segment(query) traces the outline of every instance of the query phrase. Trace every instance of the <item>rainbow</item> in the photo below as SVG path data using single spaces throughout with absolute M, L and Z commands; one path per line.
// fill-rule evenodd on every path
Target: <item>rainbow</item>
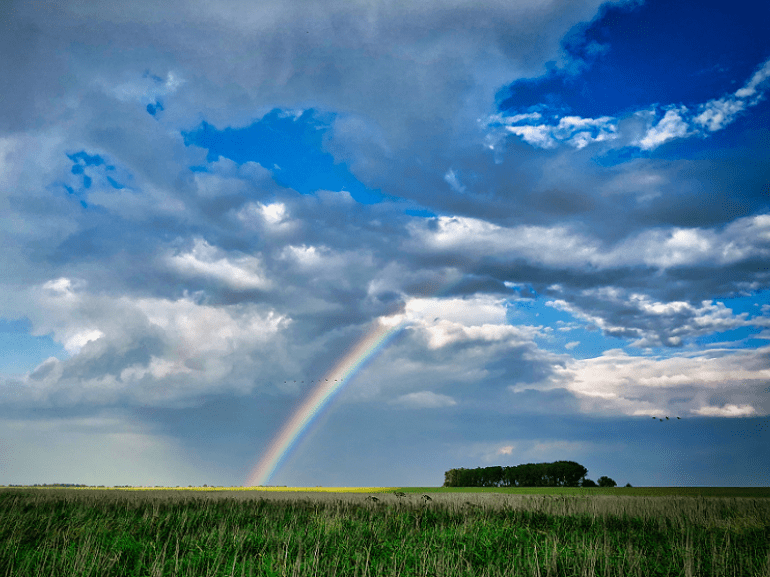
M 370 331 L 356 343 L 319 383 L 283 426 L 270 444 L 262 458 L 252 471 L 244 486 L 266 485 L 272 476 L 296 444 L 303 433 L 342 388 L 375 354 L 384 349 L 388 343 L 406 324 L 406 319 L 388 325 L 379 319 Z

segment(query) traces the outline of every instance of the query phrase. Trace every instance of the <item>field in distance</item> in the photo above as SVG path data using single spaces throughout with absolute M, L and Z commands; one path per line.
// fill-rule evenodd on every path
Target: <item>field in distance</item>
M 469 493 L 487 493 L 513 495 L 592 496 L 622 496 L 657 497 L 670 496 L 745 498 L 770 498 L 770 487 L 615 487 L 611 488 L 551 487 L 309 487 L 263 486 L 248 487 L 238 486 L 193 486 L 183 487 L 143 486 L 131 487 L 79 486 L 68 486 L 66 488 L 82 490 L 103 490 L 218 491 L 298 493 L 346 493 L 373 494 L 402 492 L 406 494 Z M 10 488 L 25 488 L 40 489 L 65 488 L 58 485 L 45 485 L 27 486 L 15 485 Z M 9 487 L 0 485 L 0 490 Z

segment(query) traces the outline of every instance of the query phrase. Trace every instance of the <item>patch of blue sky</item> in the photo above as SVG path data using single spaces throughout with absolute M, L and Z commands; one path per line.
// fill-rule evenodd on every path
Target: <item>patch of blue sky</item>
M 696 345 L 711 348 L 718 344 L 721 347 L 757 348 L 759 347 L 766 346 L 770 343 L 767 338 L 756 338 L 756 335 L 762 333 L 763 328 L 754 326 L 747 326 L 725 331 L 716 332 L 696 338 L 694 341 Z
M 406 215 L 418 217 L 433 218 L 437 216 L 437 214 L 430 211 L 426 209 L 407 209 L 404 211 Z
M 4 354 L 0 356 L 0 372 L 6 374 L 21 375 L 32 371 L 42 362 L 51 357 L 55 357 L 62 360 L 68 356 L 61 345 L 53 340 L 51 335 L 37 336 L 29 334 L 32 327 L 30 321 L 26 318 L 15 320 L 0 319 L 0 349 Z
M 109 176 L 106 176 L 106 178 L 109 183 L 113 188 L 117 189 L 121 189 L 125 188 L 124 186 L 119 183 Z
M 639 158 L 645 158 L 650 156 L 649 152 L 642 150 L 638 147 L 634 146 L 626 146 L 618 148 L 613 148 L 602 153 L 592 158 L 595 163 L 604 167 L 611 167 Z
M 535 297 L 509 301 L 507 308 L 507 323 L 517 325 L 544 326 L 543 335 L 534 339 L 539 347 L 555 353 L 567 354 L 577 359 L 599 357 L 604 351 L 621 348 L 630 350 L 629 341 L 605 335 L 598 328 L 590 326 L 585 320 L 576 318 L 567 312 L 547 305 L 549 298 Z
M 164 110 L 163 104 L 159 101 L 155 101 L 157 102 L 147 104 L 146 109 L 149 114 L 155 117 L 157 113 Z
M 97 155 L 90 155 L 84 151 L 82 151 L 72 154 L 67 154 L 67 157 L 77 165 L 81 163 L 85 166 L 99 166 L 105 164 L 104 160 L 101 156 Z M 113 167 L 107 167 L 110 168 L 115 168 Z
M 323 140 L 331 125 L 311 110 L 304 111 L 300 116 L 290 115 L 275 109 L 256 122 L 243 128 L 227 128 L 220 130 L 204 121 L 197 129 L 182 133 L 185 145 L 193 145 L 208 149 L 207 160 L 212 163 L 222 156 L 239 164 L 254 161 L 271 171 L 276 182 L 304 194 L 312 194 L 318 190 L 347 191 L 358 203 L 373 204 L 381 202 L 386 198 L 381 192 L 368 189 L 352 175 L 345 164 L 335 162 L 331 154 L 323 150 Z
M 770 316 L 770 290 L 766 290 L 755 293 L 736 296 L 732 298 L 715 299 L 715 302 L 720 302 L 732 310 L 734 314 L 748 313 L 749 319 L 761 315 Z
M 500 111 L 532 112 L 540 104 L 549 109 L 586 117 L 617 116 L 658 105 L 679 104 L 696 105 L 732 92 L 739 88 L 770 55 L 770 35 L 766 34 L 770 11 L 770 3 L 737 2 L 727 3 L 720 0 L 703 0 L 695 11 L 690 3 L 679 3 L 666 0 L 648 0 L 643 3 L 636 2 L 603 6 L 598 17 L 588 25 L 577 25 L 561 42 L 571 63 L 561 70 L 553 62 L 544 76 L 516 81 L 498 94 Z
M 695 344 L 705 346 L 717 344 L 753 348 L 766 346 L 770 343 L 767 338 L 757 337 L 761 334 L 768 335 L 768 328 L 760 325 L 750 325 L 725 331 L 715 332 L 695 339 Z M 770 291 L 765 291 L 723 299 L 715 299 L 715 302 L 721 303 L 732 310 L 733 315 L 738 316 L 745 315 L 744 318 L 749 321 L 762 318 L 766 323 L 770 316 Z
M 109 185 L 114 189 L 122 189 L 126 187 L 106 172 L 116 173 L 116 166 L 106 164 L 106 161 L 99 155 L 89 155 L 85 150 L 71 154 L 66 155 L 73 163 L 70 172 L 81 179 L 82 186 L 77 189 L 66 184 L 63 185 L 69 194 L 81 197 L 86 189 L 90 189 L 93 184 L 95 178 L 99 178 L 104 177 Z M 130 180 L 131 176 L 123 173 L 122 178 L 126 178 Z M 87 206 L 82 197 L 80 201 L 83 206 Z

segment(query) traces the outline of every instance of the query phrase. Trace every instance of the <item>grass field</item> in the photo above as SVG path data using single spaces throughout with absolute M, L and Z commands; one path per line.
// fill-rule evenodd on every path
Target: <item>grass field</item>
M 547 489 L 331 488 L 258 488 L 252 489 L 212 487 L 177 489 L 13 488 L 0 488 L 0 576 L 289 576 L 293 575 L 470 576 L 770 576 L 770 497 L 768 489 L 700 488 Z

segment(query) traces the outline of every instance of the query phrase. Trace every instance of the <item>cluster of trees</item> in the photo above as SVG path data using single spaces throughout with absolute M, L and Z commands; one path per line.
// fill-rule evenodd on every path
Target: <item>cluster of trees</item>
M 559 461 L 551 463 L 525 464 L 509 467 L 497 466 L 471 469 L 459 468 L 446 471 L 443 487 L 559 487 L 598 486 L 592 480 L 586 479 L 587 469 L 583 466 L 573 461 Z M 599 477 L 599 487 L 614 487 L 617 483 L 608 477 Z

